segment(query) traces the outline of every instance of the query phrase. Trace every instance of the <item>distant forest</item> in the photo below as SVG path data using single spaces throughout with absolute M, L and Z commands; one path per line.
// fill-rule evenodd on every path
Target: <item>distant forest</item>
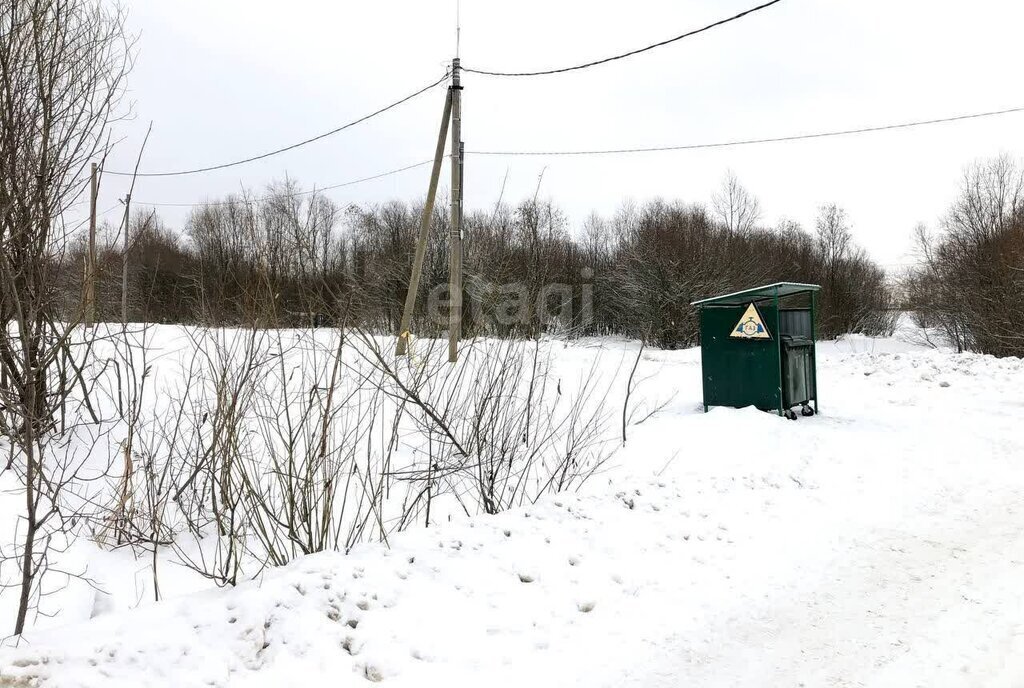
M 591 216 L 574 232 L 555 201 L 535 198 L 470 212 L 464 218 L 464 334 L 533 337 L 547 332 L 568 336 L 614 334 L 635 337 L 664 349 L 695 345 L 699 333 L 691 300 L 778 280 L 820 283 L 819 331 L 824 338 L 855 332 L 873 335 L 891 334 L 900 311 L 912 311 L 920 324 L 959 348 L 1003 355 L 1024 355 L 1024 185 L 1019 167 L 1007 158 L 997 158 L 966 169 L 959 196 L 936 230 L 914 229 L 922 260 L 918 268 L 890 276 L 857 245 L 848 215 L 836 204 L 822 205 L 812 229 L 787 221 L 775 227 L 762 226 L 758 200 L 730 173 L 709 205 L 660 200 L 624 206 L 611 217 Z M 297 195 L 297 182 L 273 183 L 264 192 L 231 196 L 195 208 L 179 231 L 166 226 L 153 209 L 138 209 L 132 214 L 129 257 L 129 319 L 137 321 L 267 326 L 357 325 L 379 333 L 397 333 L 407 288 L 422 206 L 402 201 L 342 208 L 324 195 Z M 412 332 L 421 337 L 441 334 L 446 321 L 429 313 L 430 295 L 446 295 L 449 216 L 443 201 L 435 208 Z M 107 225 L 102 232 L 99 297 L 100 318 L 119 320 L 122 261 L 120 227 Z M 66 270 L 69 307 L 77 306 L 82 270 Z M 81 238 L 66 258 L 82 266 L 85 247 Z

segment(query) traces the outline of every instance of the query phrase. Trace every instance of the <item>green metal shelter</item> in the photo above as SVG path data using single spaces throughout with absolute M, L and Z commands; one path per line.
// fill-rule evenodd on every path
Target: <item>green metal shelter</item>
M 695 301 L 691 304 L 699 308 L 704 410 L 714 406 L 743 407 L 752 405 L 762 410 L 774 411 L 791 419 L 798 417 L 793 407 L 800 406 L 803 415 L 809 416 L 819 412 L 816 378 L 816 328 L 815 315 L 818 285 L 781 282 Z M 784 307 L 783 301 L 798 304 Z

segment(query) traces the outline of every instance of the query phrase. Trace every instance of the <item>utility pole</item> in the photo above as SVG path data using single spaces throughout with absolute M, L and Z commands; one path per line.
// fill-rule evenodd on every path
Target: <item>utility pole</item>
M 406 355 L 408 347 L 410 328 L 422 272 L 422 268 L 439 179 L 452 109 L 452 92 L 450 88 L 446 97 L 428 190 L 426 202 L 423 211 L 415 255 L 396 346 L 396 355 Z
M 458 357 L 458 343 L 461 337 L 462 315 L 462 242 L 463 196 L 463 143 L 461 139 L 461 73 L 460 60 L 456 55 L 452 64 L 452 83 L 447 94 L 433 165 L 426 203 L 423 212 L 415 255 L 396 345 L 396 355 L 405 355 L 408 349 L 409 331 L 422 272 L 422 267 L 434 204 L 447 132 L 450 124 L 451 130 L 451 214 L 449 248 L 449 362 L 456 362 Z
M 462 178 L 461 102 L 460 59 L 455 57 L 452 64 L 453 77 L 451 89 L 452 97 L 451 126 L 452 130 L 451 143 L 451 195 L 451 220 L 449 278 L 449 300 L 450 304 L 449 325 L 449 362 L 456 362 L 458 358 L 458 343 L 461 336 L 462 314 L 462 239 L 461 228 L 463 197 Z
M 87 326 L 95 325 L 96 315 L 95 290 L 96 268 L 96 237 L 98 182 L 97 164 L 91 162 L 90 191 L 90 208 L 89 233 L 85 275 L 85 308 L 84 319 Z
M 459 157 L 459 178 L 460 200 L 460 211 L 459 215 L 460 233 L 461 238 L 461 229 L 464 225 L 464 205 L 461 200 L 464 196 L 465 185 L 464 183 L 465 157 L 464 142 L 460 140 Z
M 130 214 L 131 192 L 126 194 L 124 202 L 125 206 L 123 244 L 122 269 L 122 293 L 121 297 L 122 315 L 122 324 L 126 324 L 128 319 L 128 269 L 129 265 L 128 261 L 130 222 Z

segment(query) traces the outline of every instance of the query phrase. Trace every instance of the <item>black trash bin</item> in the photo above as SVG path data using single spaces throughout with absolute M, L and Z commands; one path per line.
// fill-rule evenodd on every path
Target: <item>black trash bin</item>
M 800 405 L 806 408 L 811 399 L 816 399 L 815 380 L 814 342 L 808 337 L 784 334 L 781 338 L 782 350 L 782 378 L 783 406 L 788 409 Z

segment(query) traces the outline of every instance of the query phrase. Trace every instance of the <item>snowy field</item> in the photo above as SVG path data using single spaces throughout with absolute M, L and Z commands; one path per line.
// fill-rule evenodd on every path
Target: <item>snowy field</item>
M 161 603 L 147 603 L 148 561 L 125 550 L 109 551 L 84 543 L 66 553 L 68 564 L 84 565 L 100 590 L 78 583 L 46 602 L 60 607 L 55 619 L 43 619 L 13 647 L 0 650 L 0 686 L 136 688 L 142 686 L 349 686 L 379 682 L 394 686 L 582 686 L 1024 686 L 1024 361 L 924 349 L 901 339 L 849 338 L 819 345 L 820 416 L 790 421 L 751 409 L 702 411 L 699 351 L 643 351 L 633 403 L 659 412 L 628 429 L 628 442 L 582 487 L 495 515 L 448 517 L 389 537 L 389 546 L 365 542 L 346 555 L 330 553 L 305 556 L 232 589 L 220 589 L 168 563 Z M 567 377 L 591 370 L 608 379 L 608 406 L 621 412 L 622 393 L 638 344 L 616 340 L 591 340 L 557 347 L 554 366 Z

